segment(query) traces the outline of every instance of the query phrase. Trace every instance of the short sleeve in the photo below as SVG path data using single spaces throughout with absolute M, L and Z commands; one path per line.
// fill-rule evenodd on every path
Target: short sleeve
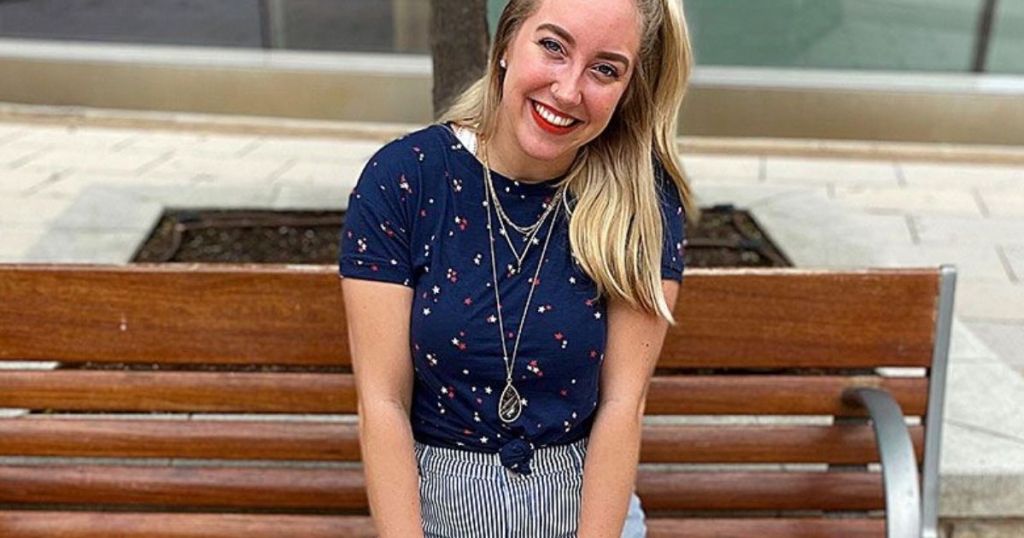
M 398 283 L 413 288 L 411 253 L 411 225 L 417 198 L 414 192 L 412 178 L 388 161 L 386 148 L 372 157 L 363 170 L 350 196 L 341 234 L 339 261 L 339 274 L 344 277 Z
M 686 223 L 685 213 L 678 189 L 662 165 L 656 161 L 655 170 L 664 225 L 663 235 L 661 271 L 662 279 L 669 279 L 681 282 L 683 278 Z

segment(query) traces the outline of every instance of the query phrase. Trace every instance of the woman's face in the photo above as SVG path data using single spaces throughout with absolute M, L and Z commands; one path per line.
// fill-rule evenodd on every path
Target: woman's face
M 505 130 L 517 144 L 523 159 L 564 163 L 567 169 L 578 149 L 598 136 L 606 128 L 631 79 L 639 49 L 639 17 L 634 0 L 540 0 L 539 9 L 525 21 L 503 55 L 507 65 L 499 116 L 499 131 Z

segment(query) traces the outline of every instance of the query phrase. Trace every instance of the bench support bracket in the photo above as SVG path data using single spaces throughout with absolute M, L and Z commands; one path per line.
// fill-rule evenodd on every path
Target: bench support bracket
M 918 468 L 913 446 L 903 414 L 897 402 L 885 391 L 873 388 L 854 388 L 848 390 L 845 396 L 867 408 L 871 418 L 881 461 L 886 503 L 886 538 L 921 538 L 921 499 Z

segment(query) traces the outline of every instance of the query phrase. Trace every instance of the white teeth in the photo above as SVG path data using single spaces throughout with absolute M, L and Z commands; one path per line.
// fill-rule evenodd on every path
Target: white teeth
M 557 126 L 566 127 L 572 124 L 575 120 L 571 118 L 564 118 L 555 114 L 555 113 L 538 103 L 534 103 L 535 110 L 547 121 Z

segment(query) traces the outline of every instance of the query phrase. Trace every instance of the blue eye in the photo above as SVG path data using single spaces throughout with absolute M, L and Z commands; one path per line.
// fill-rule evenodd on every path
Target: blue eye
M 562 49 L 561 45 L 556 41 L 548 38 L 544 38 L 539 41 L 540 45 L 550 52 L 561 53 Z
M 607 64 L 603 64 L 596 67 L 602 74 L 611 78 L 618 78 L 619 73 L 617 69 Z

